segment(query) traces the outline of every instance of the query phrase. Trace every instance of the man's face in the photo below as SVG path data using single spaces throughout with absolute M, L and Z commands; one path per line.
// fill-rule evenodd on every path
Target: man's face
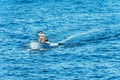
M 42 34 L 42 32 L 39 33 Z

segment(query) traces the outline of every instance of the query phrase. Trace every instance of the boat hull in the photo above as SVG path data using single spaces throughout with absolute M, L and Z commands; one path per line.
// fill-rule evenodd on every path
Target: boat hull
M 34 50 L 41 49 L 49 49 L 50 48 L 50 44 L 48 43 L 43 43 L 35 42 L 31 42 L 29 46 L 30 48 L 30 49 Z

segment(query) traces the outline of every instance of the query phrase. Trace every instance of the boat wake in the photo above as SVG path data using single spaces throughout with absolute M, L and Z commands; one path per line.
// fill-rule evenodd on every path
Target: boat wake
M 97 28 L 90 30 L 86 32 L 81 33 L 79 34 L 78 32 L 75 34 L 71 36 L 70 36 L 63 40 L 58 42 L 59 43 L 64 43 L 77 37 L 78 38 L 82 38 L 80 37 L 85 36 L 92 33 L 96 33 L 102 30 L 100 29 L 95 29 Z
M 58 43 L 68 44 L 79 43 L 85 43 L 83 44 L 87 43 L 86 44 L 90 42 L 95 42 L 99 41 L 97 42 L 104 40 L 108 39 L 106 40 L 110 39 L 120 37 L 120 35 L 119 28 L 113 29 L 112 28 L 110 29 L 103 28 L 99 29 L 93 28 L 95 29 L 92 29 L 82 33 L 79 32 L 78 34 L 78 32 L 75 34 L 66 38 L 66 39 L 59 41 Z

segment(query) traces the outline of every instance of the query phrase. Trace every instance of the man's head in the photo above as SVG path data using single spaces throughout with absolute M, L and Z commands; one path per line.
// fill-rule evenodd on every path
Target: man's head
M 44 32 L 40 31 L 41 34 Z

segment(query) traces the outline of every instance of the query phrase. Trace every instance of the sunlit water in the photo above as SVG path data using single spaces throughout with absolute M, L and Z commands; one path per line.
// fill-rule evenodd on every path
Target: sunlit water
M 0 0 L 0 80 L 120 80 L 120 0 Z M 37 36 L 40 29 L 46 34 L 48 38 L 51 43 L 62 43 L 62 45 L 57 46 L 50 48 L 46 50 L 32 50 L 25 46 L 33 39 L 37 42 Z

